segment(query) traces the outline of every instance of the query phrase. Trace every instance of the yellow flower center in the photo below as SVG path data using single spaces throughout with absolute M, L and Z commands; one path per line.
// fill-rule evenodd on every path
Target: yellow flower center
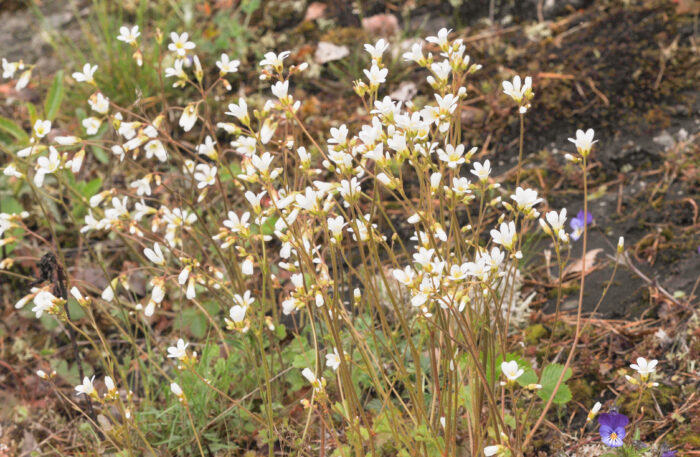
M 610 434 L 610 440 L 614 442 L 615 441 L 619 438 L 618 437 L 617 433 L 614 432 Z

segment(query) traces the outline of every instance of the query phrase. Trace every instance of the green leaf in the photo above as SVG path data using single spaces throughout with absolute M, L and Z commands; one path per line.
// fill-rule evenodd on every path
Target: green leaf
M 29 117 L 30 123 L 32 127 L 39 118 L 38 112 L 36 106 L 32 103 L 27 101 L 26 105 Z
M 13 121 L 4 117 L 0 116 L 0 130 L 4 131 L 11 135 L 17 140 L 22 143 L 27 143 L 29 140 L 27 133 L 20 127 L 16 125 Z
M 44 103 L 44 107 L 47 119 L 53 121 L 55 118 L 60 108 L 64 96 L 63 75 L 63 71 L 59 70 L 55 76 Z
M 96 159 L 102 164 L 108 164 L 110 159 L 109 160 L 109 155 L 107 154 L 103 148 L 96 146 L 91 146 L 92 151 Z
M 555 387 L 564 369 L 563 365 L 556 363 L 546 366 L 543 371 L 540 384 L 543 386 L 538 392 L 538 396 L 543 400 L 547 402 L 552 395 Z M 564 404 L 570 401 L 572 397 L 569 387 L 564 383 L 571 377 L 572 373 L 571 368 L 568 368 L 565 373 L 562 382 L 554 398 L 553 402 L 556 404 Z

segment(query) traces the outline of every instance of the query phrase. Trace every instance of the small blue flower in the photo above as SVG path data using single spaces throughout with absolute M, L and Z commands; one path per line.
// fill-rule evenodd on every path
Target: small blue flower
M 584 213 L 582 209 L 577 213 L 576 217 L 570 220 L 570 226 L 573 231 L 571 234 L 571 238 L 575 241 L 579 239 L 583 232 L 585 225 L 590 226 L 593 222 L 593 217 L 591 213 L 587 211 L 587 218 L 584 218 Z
M 603 442 L 610 447 L 621 447 L 623 444 L 623 440 L 626 435 L 625 427 L 629 422 L 628 416 L 613 412 L 611 413 L 603 413 L 599 415 L 598 420 L 600 427 L 599 433 Z

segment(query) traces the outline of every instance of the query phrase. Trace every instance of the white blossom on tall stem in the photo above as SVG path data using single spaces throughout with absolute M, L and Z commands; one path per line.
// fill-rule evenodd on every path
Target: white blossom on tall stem
M 179 35 L 175 32 L 171 32 L 170 37 L 172 42 L 168 45 L 168 49 L 173 52 L 174 52 L 179 56 L 184 57 L 188 51 L 195 48 L 195 44 L 188 40 L 189 36 L 187 32 L 183 32 L 183 33 Z
M 581 156 L 586 157 L 590 152 L 594 143 L 595 143 L 599 140 L 594 140 L 594 129 L 589 129 L 585 131 L 579 129 L 576 132 L 576 138 L 568 138 L 569 141 L 575 144 L 577 150 Z
M 84 82 L 89 84 L 93 84 L 95 83 L 94 79 L 94 75 L 98 67 L 97 65 L 93 65 L 86 63 L 83 67 L 82 72 L 75 72 L 71 75 L 76 82 Z
M 124 42 L 133 46 L 137 44 L 136 40 L 140 35 L 139 26 L 137 25 L 130 28 L 127 26 L 121 26 L 119 35 L 117 36 L 117 40 Z

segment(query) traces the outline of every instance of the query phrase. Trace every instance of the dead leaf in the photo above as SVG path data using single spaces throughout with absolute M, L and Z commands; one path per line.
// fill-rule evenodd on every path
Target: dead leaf
M 677 0 L 676 14 L 681 15 L 685 14 L 692 15 L 700 14 L 700 0 Z
M 329 42 L 319 42 L 314 57 L 315 62 L 322 64 L 333 61 L 339 60 L 349 55 L 349 49 L 345 46 L 339 46 Z
M 327 8 L 326 4 L 319 2 L 312 2 L 308 7 L 304 18 L 304 22 L 308 21 L 312 21 L 317 19 L 323 17 Z
M 597 265 L 595 265 L 595 261 L 597 256 L 603 250 L 599 248 L 588 251 L 585 256 L 585 260 L 586 270 L 585 274 L 589 274 L 597 268 Z M 568 276 L 574 274 L 580 273 L 583 269 L 583 258 L 578 259 L 564 269 L 563 276 Z
M 413 99 L 413 97 L 417 94 L 418 90 L 416 84 L 410 81 L 403 81 L 397 89 L 393 91 L 390 95 L 391 98 L 398 101 L 407 102 Z
M 389 37 L 396 35 L 400 31 L 398 20 L 393 14 L 379 14 L 362 19 L 362 27 L 371 34 L 380 36 Z

